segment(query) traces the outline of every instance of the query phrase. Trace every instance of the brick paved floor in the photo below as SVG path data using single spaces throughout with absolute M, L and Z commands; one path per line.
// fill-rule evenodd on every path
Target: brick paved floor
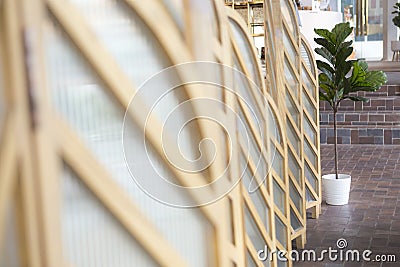
M 398 263 L 356 262 L 332 262 L 328 261 L 320 262 L 299 262 L 294 264 L 295 267 L 310 266 L 316 267 L 353 266 L 400 266 L 400 146 L 347 145 L 339 145 L 339 167 L 341 171 L 352 175 L 352 186 L 349 204 L 344 206 L 330 206 L 323 203 L 320 218 L 316 220 L 311 218 L 307 220 L 307 242 L 306 249 L 315 249 L 319 251 L 330 247 L 334 248 L 337 240 L 343 237 L 348 242 L 347 249 L 373 250 L 372 259 L 377 254 L 396 254 Z M 332 173 L 334 166 L 332 145 L 323 145 L 321 149 L 323 174 Z

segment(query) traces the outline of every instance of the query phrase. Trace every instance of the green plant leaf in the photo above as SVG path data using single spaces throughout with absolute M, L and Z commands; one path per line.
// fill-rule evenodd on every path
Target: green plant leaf
M 356 101 L 369 102 L 369 99 L 359 96 L 349 96 L 348 98 L 352 100 L 352 101 Z
M 336 24 L 334 28 L 333 27 L 332 32 L 335 37 L 335 41 L 336 46 L 338 46 L 345 41 L 346 38 L 352 33 L 353 29 L 354 28 L 350 27 L 350 23 L 348 22 L 343 22 L 345 23 L 340 23 Z
M 335 44 L 326 39 L 322 38 L 314 38 L 314 41 L 318 44 L 327 49 L 332 55 L 336 53 L 336 48 Z
M 334 57 L 326 48 L 322 47 L 320 48 L 315 48 L 315 52 L 324 58 L 330 63 L 333 65 L 335 64 L 334 61 L 335 63 Z

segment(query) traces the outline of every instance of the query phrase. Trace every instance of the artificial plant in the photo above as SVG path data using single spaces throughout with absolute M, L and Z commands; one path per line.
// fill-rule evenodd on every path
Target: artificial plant
M 370 100 L 356 94 L 359 91 L 374 92 L 387 82 L 387 78 L 385 73 L 381 71 L 369 71 L 367 62 L 360 60 L 351 60 L 347 58 L 353 53 L 352 40 L 347 40 L 353 31 L 353 29 L 348 22 L 336 24 L 332 30 L 322 29 L 314 29 L 315 33 L 320 37 L 314 39 L 317 44 L 322 47 L 315 48 L 315 52 L 324 58 L 324 60 L 316 60 L 319 72 L 319 94 L 320 100 L 328 102 L 333 110 L 334 138 L 334 154 L 336 179 L 338 179 L 338 163 L 337 140 L 337 114 L 339 105 L 343 100 L 348 99 L 355 101 L 360 101 L 367 102 Z

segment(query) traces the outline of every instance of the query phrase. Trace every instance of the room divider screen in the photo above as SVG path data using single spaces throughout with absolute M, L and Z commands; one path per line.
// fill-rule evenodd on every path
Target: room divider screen
M 314 60 L 308 46 L 301 42 L 292 18 L 275 22 L 270 19 L 281 13 L 275 2 L 264 2 L 266 38 L 267 81 L 263 76 L 259 59 L 247 26 L 238 14 L 219 0 L 144 1 L 126 0 L 0 0 L 0 266 L 83 266 L 228 266 L 293 266 L 290 254 L 278 255 L 278 251 L 291 252 L 293 239 L 299 237 L 300 247 L 305 241 L 305 208 L 315 207 L 317 217 L 320 202 L 317 81 Z M 279 26 L 287 31 L 284 52 L 278 50 L 279 38 L 275 34 Z M 284 80 L 291 73 L 293 80 Z M 265 260 L 259 259 L 261 255 L 270 257 Z M 288 16 L 294 16 L 292 7 Z

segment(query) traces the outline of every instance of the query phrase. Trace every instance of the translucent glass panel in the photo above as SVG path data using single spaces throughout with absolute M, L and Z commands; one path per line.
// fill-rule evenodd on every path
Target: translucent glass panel
M 279 242 L 280 242 L 285 248 L 287 244 L 287 236 L 286 227 L 285 225 L 280 218 L 276 215 L 275 216 L 275 221 L 276 237 Z
M 317 164 L 317 156 L 306 139 L 305 138 L 303 145 L 304 143 L 304 150 L 305 154 L 309 160 L 312 164 L 314 166 L 318 165 Z
M 298 87 L 299 83 L 295 74 L 287 59 L 285 57 L 284 67 L 285 77 L 288 85 L 292 93 L 296 100 L 300 97 L 299 96 Z
M 238 126 L 238 131 L 240 135 L 239 138 L 247 151 L 246 153 L 249 153 L 251 161 L 257 166 L 257 172 L 259 172 L 260 176 L 260 178 L 264 178 L 266 174 L 266 165 L 265 160 L 261 154 L 261 149 L 260 151 L 259 147 L 256 142 L 255 138 L 252 134 L 249 126 L 242 112 L 240 110 L 239 112 L 239 116 L 237 124 Z
M 308 165 L 306 162 L 304 170 L 306 179 L 307 179 L 314 191 L 318 193 L 318 180 L 316 176 L 314 174 L 311 169 Z
M 262 235 L 255 222 L 250 212 L 246 206 L 245 209 L 245 226 L 246 232 L 250 239 L 256 250 L 257 251 L 261 249 L 264 249 L 264 247 L 266 243 L 262 236 Z
M 5 229 L 1 229 L 4 233 L 3 237 L 4 239 L 0 241 L 1 246 L 0 255 L 0 266 L 9 267 L 15 267 L 22 266 L 20 262 L 20 245 L 18 241 L 20 240 L 18 234 L 19 227 L 22 227 L 16 219 L 17 218 L 15 202 L 12 198 L 11 203 L 6 209 L 4 221 L 5 225 Z
M 306 189 L 306 198 L 307 202 L 311 202 L 316 201 L 315 197 L 311 194 L 311 192 L 307 186 Z
M 312 97 L 315 99 L 316 95 L 316 88 L 311 78 L 303 66 L 302 68 L 301 74 L 302 76 L 302 80 L 306 88 Z
M 97 159 L 108 171 L 119 185 L 125 190 L 165 237 L 192 266 L 207 266 L 214 264 L 208 260 L 209 234 L 213 231 L 207 220 L 199 209 L 178 209 L 163 204 L 144 193 L 135 183 L 126 166 L 125 160 L 122 135 L 124 111 L 110 96 L 83 60 L 81 55 L 75 51 L 69 43 L 53 25 L 47 25 L 46 46 L 49 82 L 54 106 L 75 130 Z M 150 34 L 128 19 L 127 26 L 116 27 L 105 26 L 105 28 L 116 28 L 109 31 L 117 31 L 132 27 L 134 33 L 126 32 L 117 38 L 108 38 L 109 49 L 114 51 L 115 57 L 119 58 L 121 66 L 132 79 L 141 81 L 168 65 L 154 40 L 146 39 Z M 143 130 L 133 126 L 124 142 L 133 151 L 131 168 L 142 177 L 146 177 L 147 182 L 157 184 L 158 192 L 169 196 L 170 200 L 179 203 L 192 203 L 191 198 L 176 187 L 159 187 L 159 174 L 172 183 L 179 184 L 169 170 L 150 146 L 146 152 L 143 146 Z M 185 127 L 180 137 L 181 147 L 188 158 L 196 158 L 199 152 L 197 138 L 199 130 Z M 176 114 L 173 121 L 181 127 L 191 114 L 190 112 Z M 167 107 L 175 106 L 183 100 L 180 95 L 170 94 L 167 99 Z M 154 112 L 162 118 L 167 115 L 162 106 Z M 169 84 L 169 80 L 159 80 L 160 89 Z M 137 42 L 123 42 L 124 38 L 137 38 Z M 128 52 L 125 54 L 121 51 L 130 51 L 136 49 L 135 53 Z M 122 18 L 116 22 L 123 22 L 127 20 Z M 107 25 L 107 16 L 102 21 Z M 151 158 L 152 167 L 148 167 Z M 152 99 L 150 93 L 147 99 Z M 170 130 L 175 126 L 170 124 Z M 110 42 L 115 39 L 115 43 Z
M 290 210 L 291 226 L 295 232 L 303 228 L 303 227 L 292 208 Z
M 260 190 L 259 189 L 253 190 L 254 186 L 255 185 L 250 186 L 252 175 L 249 169 L 250 168 L 247 168 L 243 177 L 242 180 L 249 195 L 257 211 L 257 212 L 261 219 L 268 233 L 269 233 L 269 212 L 268 214 L 269 209 L 264 199 Z M 250 193 L 249 189 L 252 189 Z
M 301 40 L 300 50 L 301 56 L 306 64 L 307 68 L 310 70 L 311 70 L 312 75 L 316 76 L 316 70 L 315 72 L 314 64 L 311 64 L 311 60 L 313 60 L 312 54 L 310 54 L 314 52 L 308 50 L 305 44 L 304 44 L 306 41 L 304 37 L 302 37 Z
M 274 138 L 277 143 L 281 143 L 282 140 L 281 135 L 279 128 L 278 122 L 275 115 L 270 106 L 268 106 L 267 109 L 267 124 L 269 136 L 272 138 Z
M 272 160 L 272 167 L 281 179 L 283 179 L 283 157 L 280 153 L 276 148 L 273 142 L 271 142 L 270 145 L 270 153 L 275 153 L 270 156 L 270 157 Z
M 290 32 L 295 35 L 297 34 L 297 25 L 294 23 L 297 23 L 296 18 L 292 12 L 292 8 L 291 5 L 295 5 L 293 4 L 295 3 L 290 0 L 282 0 L 280 1 L 281 5 L 281 10 L 283 17 L 287 24 Z
M 236 56 L 234 56 L 234 68 L 239 71 L 234 71 L 234 76 L 237 93 L 239 98 L 242 103 L 246 107 L 250 114 L 254 124 L 262 130 L 264 125 L 263 121 L 261 120 L 263 112 L 260 108 L 257 99 L 254 97 L 261 94 L 261 90 L 257 92 L 258 88 L 252 84 L 248 78 L 243 74 L 242 76 L 243 70 L 239 64 Z M 256 92 L 253 91 L 256 90 Z
M 307 93 L 303 93 L 302 100 L 303 98 L 303 105 L 309 114 L 313 119 L 315 121 L 317 121 L 317 112 L 316 108 L 309 98 L 306 94 Z
M 301 183 L 300 184 L 301 173 L 301 169 L 295 157 L 291 151 L 292 150 L 288 149 L 288 159 L 289 169 L 294 177 L 294 180 L 295 178 L 300 185 Z
M 61 181 L 62 189 L 61 219 L 64 254 L 69 262 L 75 266 L 79 267 L 96 266 L 103 267 L 114 266 L 122 267 L 137 266 L 159 266 L 143 249 L 109 212 L 92 194 L 82 183 L 76 175 L 68 168 L 64 168 L 63 176 Z
M 186 2 L 190 7 L 190 18 L 194 20 L 192 20 L 193 25 L 201 25 L 201 27 L 192 27 L 191 30 L 194 34 L 195 39 L 199 33 L 203 36 L 207 36 L 205 34 L 211 34 L 219 39 L 219 26 L 220 24 L 216 15 L 215 8 L 213 0 L 190 0 Z M 186 16 L 188 14 L 187 9 L 183 11 L 186 12 Z M 184 3 L 185 1 L 180 0 Z
M 169 12 L 173 17 L 175 21 L 182 33 L 184 32 L 184 22 L 185 18 L 184 5 L 184 1 L 180 0 L 163 0 L 164 5 L 165 5 Z
M 287 123 L 287 135 L 290 142 L 295 150 L 296 154 L 299 155 L 300 155 L 300 149 L 301 145 L 300 140 L 293 127 L 289 121 Z
M 312 142 L 314 146 L 317 146 L 317 142 L 318 142 L 317 138 L 317 134 L 312 126 L 310 122 L 306 116 L 304 116 L 303 123 L 304 130 L 305 134 L 309 137 Z
M 300 214 L 301 216 L 303 213 L 303 209 L 302 205 L 303 201 L 301 196 L 297 189 L 295 187 L 291 180 L 289 186 L 289 191 L 290 197 Z
M 163 51 L 154 37 L 148 29 L 135 13 L 121 1 L 107 0 L 68 0 L 76 6 L 92 28 L 96 35 L 107 48 L 123 69 L 126 74 L 132 79 L 134 85 L 138 86 L 165 67 L 170 65 L 165 56 L 161 51 Z
M 284 191 L 278 183 L 273 178 L 273 188 L 274 202 L 276 206 L 280 209 L 283 214 L 285 214 L 285 193 Z
M 239 48 L 241 52 L 241 55 L 243 59 L 247 69 L 250 73 L 251 79 L 259 88 L 261 87 L 260 82 L 260 78 L 257 66 L 258 66 L 258 62 L 255 62 L 255 60 L 253 56 L 253 51 L 251 50 L 252 44 L 249 43 L 245 33 L 238 24 L 237 22 L 232 19 L 229 19 L 232 31 L 233 31 L 234 39 L 238 45 Z
M 295 63 L 296 67 L 298 63 L 298 55 L 296 50 L 291 40 L 290 39 L 289 35 L 285 29 L 283 32 L 283 43 L 284 45 L 288 56 L 294 65 Z
M 297 127 L 300 128 L 300 113 L 293 101 L 289 93 L 287 92 L 285 96 L 286 110 L 287 108 L 288 112 L 296 124 Z M 289 90 L 288 87 L 287 90 Z
M 257 267 L 257 265 L 252 257 L 248 251 L 246 254 L 247 263 L 247 267 Z

